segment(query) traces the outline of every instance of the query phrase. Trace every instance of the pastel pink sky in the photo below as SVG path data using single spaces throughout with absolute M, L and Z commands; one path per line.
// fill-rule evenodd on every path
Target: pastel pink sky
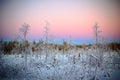
M 44 28 L 43 28 L 45 25 L 45 20 L 46 20 L 50 23 L 49 28 L 49 34 L 53 36 L 58 37 L 62 39 L 67 37 L 68 38 L 70 34 L 71 35 L 73 39 L 82 39 L 91 40 L 93 37 L 93 33 L 92 28 L 97 21 L 100 28 L 98 29 L 102 30 L 102 31 L 101 35 L 106 38 L 108 39 L 115 40 L 120 40 L 120 35 L 119 37 L 120 31 L 119 33 L 120 27 L 120 9 L 119 11 L 120 6 L 120 2 L 116 0 L 35 0 L 1 0 L 0 5 L 0 37 L 11 39 L 15 37 L 18 34 L 19 30 L 19 29 L 24 22 L 29 24 L 31 27 L 28 36 L 28 38 L 34 39 L 38 39 L 42 37 L 43 35 Z

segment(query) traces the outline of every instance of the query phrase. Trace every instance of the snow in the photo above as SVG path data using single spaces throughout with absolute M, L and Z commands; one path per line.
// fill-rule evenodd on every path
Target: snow
M 118 72 L 114 67 L 112 63 L 112 59 L 114 53 L 115 53 L 114 57 L 119 56 L 115 54 L 117 53 L 115 52 L 110 52 L 111 55 L 107 52 L 99 50 L 87 49 L 89 50 L 79 49 L 78 50 L 72 49 L 74 50 L 70 50 L 63 54 L 63 52 L 62 51 L 54 50 L 49 50 L 48 52 L 47 61 L 46 59 L 46 55 L 45 51 L 40 52 L 42 53 L 36 52 L 33 54 L 27 54 L 27 65 L 26 67 L 25 55 L 21 54 L 7 55 L 1 55 L 0 60 L 0 80 L 96 80 L 94 79 L 90 79 L 95 77 L 96 79 L 103 80 L 112 80 L 117 78 L 115 76 L 119 74 L 120 73 L 119 68 Z M 90 65 L 90 55 L 91 55 L 98 59 L 99 62 L 100 54 L 103 53 L 103 56 L 101 66 L 93 66 Z M 119 78 L 118 75 L 117 77 Z M 111 56 L 112 54 L 112 57 Z

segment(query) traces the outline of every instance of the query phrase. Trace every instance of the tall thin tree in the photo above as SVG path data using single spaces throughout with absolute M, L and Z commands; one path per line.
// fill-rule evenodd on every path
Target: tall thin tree
M 19 30 L 21 33 L 21 37 L 23 41 L 23 46 L 25 53 L 25 65 L 27 69 L 27 58 L 28 48 L 27 50 L 28 46 L 28 42 L 26 41 L 26 37 L 28 33 L 30 26 L 29 24 L 25 23 L 24 23 Z
M 22 35 L 22 38 L 25 42 L 26 38 L 26 37 L 28 33 L 30 26 L 30 25 L 26 23 L 25 22 L 19 30 L 20 31 Z
M 44 27 L 44 31 L 45 43 L 45 48 L 46 58 L 46 62 L 47 62 L 48 50 L 48 36 L 49 30 L 48 25 L 49 27 L 49 23 L 50 22 L 46 21 L 45 20 L 46 24 Z
M 97 21 L 93 27 L 94 35 L 96 47 L 98 45 L 99 39 L 99 33 L 103 31 L 99 30 L 99 27 Z
M 49 23 L 50 22 L 46 21 L 45 20 L 46 24 L 44 27 L 44 32 L 45 40 L 45 44 L 48 44 L 48 36 L 49 30 L 48 25 L 49 27 Z

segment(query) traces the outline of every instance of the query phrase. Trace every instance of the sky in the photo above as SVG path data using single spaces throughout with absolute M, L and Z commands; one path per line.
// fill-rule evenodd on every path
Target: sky
M 93 27 L 97 21 L 99 28 L 99 30 L 101 30 L 100 36 L 104 37 L 106 41 L 120 41 L 120 35 L 119 37 L 120 31 L 119 33 L 120 27 L 120 1 L 118 0 L 0 0 L 0 38 L 7 40 L 15 39 L 20 33 L 19 32 L 20 27 L 25 23 L 29 24 L 31 26 L 28 33 L 27 38 L 29 40 L 38 40 L 44 37 L 44 26 L 46 25 L 46 21 L 49 23 L 48 28 L 49 28 L 48 32 L 49 36 L 49 40 L 58 42 L 62 42 L 64 40 L 68 41 L 69 40 L 73 41 L 73 43 L 89 43 L 93 42 L 94 33 L 93 32 Z

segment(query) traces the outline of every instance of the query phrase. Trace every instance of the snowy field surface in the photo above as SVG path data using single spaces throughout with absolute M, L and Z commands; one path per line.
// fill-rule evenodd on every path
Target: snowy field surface
M 1 51 L 0 60 L 0 80 L 120 80 L 120 75 L 119 77 L 120 71 L 120 57 L 118 54 L 120 51 L 119 52 L 111 51 L 104 51 L 91 49 L 87 49 L 87 50 L 82 49 L 74 50 L 75 49 L 67 51 L 64 54 L 62 51 L 56 50 L 49 50 L 46 58 L 46 52 L 44 51 L 37 51 L 33 53 L 31 51 L 29 54 L 25 55 L 24 51 L 23 54 L 17 54 L 19 53 L 8 55 L 4 55 Z

